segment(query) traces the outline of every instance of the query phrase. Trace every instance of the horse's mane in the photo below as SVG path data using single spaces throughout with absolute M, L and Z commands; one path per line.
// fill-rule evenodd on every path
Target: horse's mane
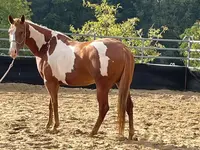
M 60 34 L 66 37 L 71 40 L 74 40 L 65 34 L 61 32 L 54 30 L 51 29 L 45 26 L 41 25 L 40 25 L 29 20 L 26 20 L 25 22 L 38 26 L 45 29 L 49 30 L 53 32 L 57 32 L 55 33 Z

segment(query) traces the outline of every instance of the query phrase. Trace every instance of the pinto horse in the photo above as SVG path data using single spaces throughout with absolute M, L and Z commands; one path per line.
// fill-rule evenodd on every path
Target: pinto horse
M 108 92 L 116 84 L 119 90 L 118 101 L 118 122 L 119 136 L 124 138 L 125 118 L 125 113 L 127 112 L 129 119 L 129 139 L 132 139 L 134 133 L 133 120 L 133 103 L 130 94 L 130 83 L 131 85 L 135 65 L 133 56 L 129 49 L 121 42 L 115 39 L 107 38 L 85 42 L 76 41 L 62 33 L 50 29 L 32 22 L 33 21 L 26 20 L 24 15 L 19 18 L 14 19 L 9 14 L 8 19 L 10 24 L 9 33 L 10 44 L 9 55 L 14 59 L 18 56 L 18 52 L 25 44 L 36 58 L 36 62 L 38 70 L 44 82 L 45 87 L 50 95 L 49 110 L 49 118 L 46 127 L 48 131 L 53 124 L 53 113 L 55 122 L 52 131 L 56 131 L 59 125 L 58 104 L 58 91 L 61 84 L 72 86 L 86 86 L 96 83 L 97 98 L 99 106 L 99 113 L 98 118 L 90 134 L 90 136 L 96 135 L 109 109 L 108 98 Z

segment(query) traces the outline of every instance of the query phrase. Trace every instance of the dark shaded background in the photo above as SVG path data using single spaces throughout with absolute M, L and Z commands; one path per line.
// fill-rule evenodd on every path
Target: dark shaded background
M 187 68 L 183 66 L 178 67 L 176 66 L 163 66 L 143 64 L 136 64 L 135 68 L 135 72 L 131 86 L 132 89 L 145 89 L 150 90 L 163 89 L 178 90 L 183 91 L 181 90 L 194 91 L 200 91 L 200 73 L 197 71 L 192 71 Z M 25 83 L 39 85 L 43 85 L 43 81 L 39 74 L 37 69 L 36 64 L 35 58 L 17 58 L 14 63 L 14 65 L 11 69 L 10 71 L 4 79 L 2 83 Z M 12 59 L 8 57 L 0 56 L 0 77 L 2 77 L 5 72 L 10 64 L 12 60 Z M 95 85 L 91 85 L 84 88 L 95 88 Z M 64 86 L 67 87 L 69 86 Z

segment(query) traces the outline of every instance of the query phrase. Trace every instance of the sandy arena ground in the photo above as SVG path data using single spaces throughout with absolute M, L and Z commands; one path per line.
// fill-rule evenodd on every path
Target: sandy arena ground
M 165 150 L 183 150 L 193 150 L 200 149 L 200 93 L 162 90 L 155 91 L 139 90 L 133 90 L 131 91 L 135 106 L 134 109 L 134 123 L 136 131 L 135 134 L 139 141 L 120 141 L 116 138 L 117 136 L 116 122 L 117 110 L 116 104 L 117 100 L 117 90 L 111 90 L 109 98 L 110 105 L 110 109 L 99 131 L 98 135 L 92 138 L 88 136 L 97 118 L 98 112 L 98 106 L 95 93 L 95 90 L 83 89 L 73 89 L 61 88 L 59 92 L 59 106 L 60 124 L 59 133 L 55 134 L 45 133 L 45 127 L 48 117 L 48 110 L 49 96 L 43 86 L 39 86 L 23 84 L 0 84 L 0 150 L 13 150 L 17 149 L 21 150 L 42 149 L 66 150 L 70 149 L 77 150 L 108 150 L 112 149 L 117 150 L 132 150 L 136 149 L 145 150 L 152 150 L 156 149 Z M 125 136 L 128 137 L 128 121 L 126 124 Z

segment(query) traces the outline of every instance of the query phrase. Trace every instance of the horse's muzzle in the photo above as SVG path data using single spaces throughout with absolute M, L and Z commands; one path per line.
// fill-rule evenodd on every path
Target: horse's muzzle
M 17 50 L 15 49 L 10 49 L 9 53 L 10 57 L 12 57 L 14 60 L 16 58 L 18 54 L 17 55 Z

